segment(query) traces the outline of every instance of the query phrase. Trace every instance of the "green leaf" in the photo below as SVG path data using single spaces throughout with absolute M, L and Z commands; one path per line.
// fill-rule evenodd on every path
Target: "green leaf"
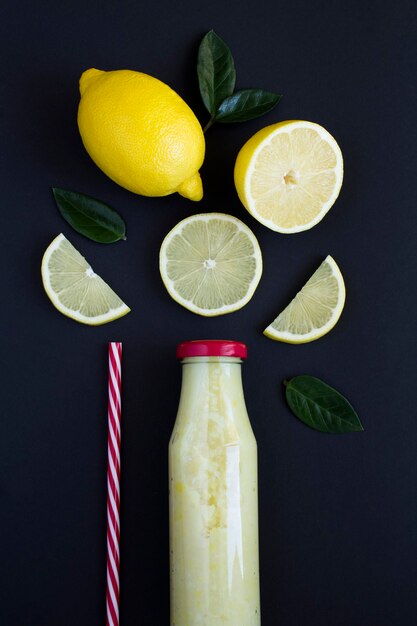
M 332 433 L 343 433 L 355 431 L 363 431 L 363 427 L 357 414 L 349 402 L 337 391 L 319 379 L 311 376 L 302 375 L 292 378 L 289 382 L 285 382 L 286 388 L 286 398 L 289 406 L 294 414 L 308 426 L 321 432 Z
M 125 223 L 119 214 L 111 207 L 89 196 L 79 193 L 58 188 L 52 188 L 55 200 L 58 208 L 63 218 L 79 233 L 97 242 L 104 243 L 111 243 L 125 238 Z
M 236 92 L 221 103 L 215 116 L 216 121 L 227 123 L 232 122 L 241 122 L 256 118 L 268 112 L 274 108 L 282 98 L 282 95 L 277 94 L 259 89 L 244 89 Z
M 233 58 L 229 48 L 221 38 L 212 30 L 204 36 L 199 47 L 197 70 L 201 96 L 206 107 L 213 118 L 219 106 L 222 101 L 233 93 L 236 80 L 236 73 Z

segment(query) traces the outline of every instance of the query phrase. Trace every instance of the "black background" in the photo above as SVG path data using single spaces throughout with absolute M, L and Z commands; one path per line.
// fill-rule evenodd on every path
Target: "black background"
M 121 625 L 169 624 L 167 472 L 167 445 L 176 412 L 182 373 L 174 355 L 177 342 L 192 338 L 234 338 L 248 343 L 249 358 L 243 369 L 247 404 L 259 446 L 261 583 L 263 626 L 411 626 L 417 623 L 417 430 L 415 404 L 416 321 L 416 155 L 415 98 L 417 13 L 414 2 L 387 3 L 293 0 L 289 2 L 153 2 L 73 0 L 67 3 L 47 0 L 31 3 L 7 2 L 0 20 L 1 37 L 2 289 L 2 386 L 0 436 L 1 557 L 0 562 L 0 626 L 92 626 L 105 624 L 106 398 L 106 349 L 108 340 L 124 341 L 123 392 Z M 138 197 L 115 185 L 94 165 L 83 148 L 76 125 L 79 75 L 87 68 L 142 70 L 168 83 L 186 99 L 203 124 L 209 119 L 200 99 L 195 71 L 198 42 L 211 27 L 230 45 L 237 65 L 237 87 L 260 87 L 285 94 L 278 107 L 263 118 L 238 125 L 216 125 L 207 132 L 206 160 L 202 169 L 205 197 L 195 205 L 177 195 L 159 199 Z M 251 135 L 266 124 L 285 119 L 306 119 L 323 124 L 339 141 L 345 160 L 345 178 L 339 200 L 320 224 L 303 234 L 282 236 L 260 225 L 242 208 L 233 186 L 233 166 L 238 150 Z M 264 276 L 251 302 L 237 313 L 208 320 L 188 312 L 169 298 L 158 275 L 158 250 L 164 235 L 181 219 L 198 212 L 228 212 L 244 220 L 256 233 L 264 255 Z M 51 305 L 42 288 L 39 265 L 46 246 L 62 231 L 133 309 L 127 317 L 99 328 L 86 327 L 62 316 Z M 329 335 L 311 344 L 295 346 L 271 342 L 260 332 L 287 303 L 328 253 L 333 255 L 346 278 L 347 302 L 339 323 Z M 303 372 L 318 376 L 342 391 L 355 404 L 366 432 L 341 436 L 323 435 L 307 428 L 290 414 L 284 403 L 281 380 Z M 58 214 L 50 192 L 51 185 L 81 191 L 113 205 L 126 218 L 128 241 L 108 246 L 96 244 L 73 232 Z

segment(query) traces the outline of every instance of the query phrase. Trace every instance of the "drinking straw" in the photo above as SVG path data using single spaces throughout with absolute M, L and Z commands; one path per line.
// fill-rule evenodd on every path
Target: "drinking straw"
M 107 578 L 106 601 L 106 626 L 119 626 L 119 577 L 120 555 L 119 549 L 120 541 L 120 455 L 121 433 L 121 372 L 122 342 L 111 342 L 108 346 L 109 365 L 108 370 L 108 455 L 107 478 Z

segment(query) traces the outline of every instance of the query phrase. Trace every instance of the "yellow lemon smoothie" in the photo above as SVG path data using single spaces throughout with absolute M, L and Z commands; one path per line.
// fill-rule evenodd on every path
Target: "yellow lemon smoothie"
M 183 381 L 177 418 L 169 445 L 171 608 L 171 626 L 260 626 L 258 544 L 257 463 L 257 446 L 246 409 L 241 380 L 241 359 L 246 355 L 246 347 L 236 342 L 215 341 L 181 343 L 177 353 L 183 364 Z

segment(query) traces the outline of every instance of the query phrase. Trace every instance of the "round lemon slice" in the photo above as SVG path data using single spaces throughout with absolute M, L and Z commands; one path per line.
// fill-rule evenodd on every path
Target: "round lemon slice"
M 319 222 L 333 205 L 339 194 L 343 178 L 343 157 L 337 142 L 322 126 L 308 121 L 284 121 L 264 128 L 249 139 L 239 152 L 235 166 L 235 184 L 240 200 L 248 211 L 260 222 L 271 229 L 283 233 L 295 233 L 310 229 Z
M 232 216 L 220 213 L 194 215 L 185 219 L 176 225 L 165 238 L 160 249 L 160 271 L 162 279 L 168 292 L 174 300 L 192 312 L 205 316 L 215 316 L 232 312 L 241 308 L 250 300 L 259 282 L 262 272 L 262 259 L 260 247 L 254 234 L 244 223 Z
M 330 331 L 336 324 L 343 310 L 346 292 L 343 277 L 335 261 L 331 256 L 327 257 L 291 302 L 265 330 L 263 334 L 272 339 L 283 342 L 297 344 L 310 342 L 321 337 Z
M 79 322 L 90 325 L 99 325 L 107 323 L 127 314 L 131 310 L 117 295 L 101 277 L 95 274 L 88 262 L 72 245 L 62 233 L 53 240 L 44 253 L 41 270 L 43 285 L 48 296 L 55 307 L 63 314 Z

